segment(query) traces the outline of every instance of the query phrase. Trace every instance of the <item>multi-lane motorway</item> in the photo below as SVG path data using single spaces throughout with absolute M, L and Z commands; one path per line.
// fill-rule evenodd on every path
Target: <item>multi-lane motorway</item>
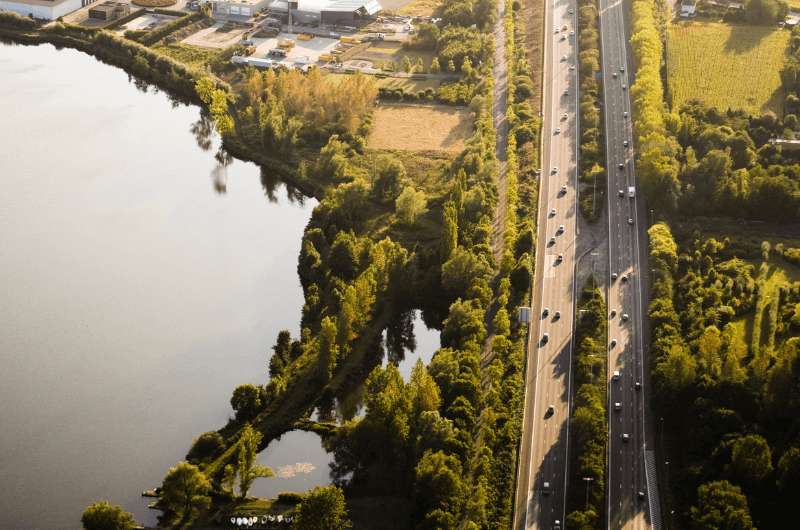
M 568 464 L 571 366 L 576 285 L 578 93 L 575 0 L 547 0 L 545 14 L 543 118 L 536 274 L 534 282 L 523 423 L 514 511 L 514 530 L 535 529 L 560 530 L 564 526 Z M 632 112 L 628 89 L 630 81 L 623 0 L 600 0 L 601 52 L 608 191 L 608 294 L 609 322 L 608 331 L 609 439 L 607 461 L 607 528 L 631 530 L 659 528 L 658 506 L 653 465 L 647 466 L 645 454 L 653 461 L 646 412 L 647 377 L 644 371 L 644 332 L 641 265 L 646 218 L 639 212 L 633 157 Z
M 637 207 L 639 197 L 636 189 L 633 147 L 632 111 L 628 89 L 631 80 L 628 59 L 623 0 L 600 0 L 600 24 L 608 193 L 608 246 L 609 270 L 608 307 L 609 311 L 608 338 L 609 382 L 608 402 L 609 439 L 607 461 L 607 529 L 635 530 L 650 528 L 650 517 L 645 456 L 646 442 L 645 403 L 646 381 L 644 371 L 643 310 L 639 239 L 645 221 L 640 217 Z
M 558 0 L 553 4 L 548 0 L 546 10 L 543 91 L 542 166 L 540 178 L 537 259 L 532 304 L 532 316 L 526 377 L 525 403 L 514 515 L 514 529 L 552 529 L 563 525 L 565 511 L 569 428 L 572 339 L 574 323 L 576 227 L 577 216 L 577 64 L 576 11 L 575 0 Z

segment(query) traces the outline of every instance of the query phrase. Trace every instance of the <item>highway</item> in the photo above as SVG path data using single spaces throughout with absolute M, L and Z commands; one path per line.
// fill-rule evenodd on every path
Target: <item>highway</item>
M 646 437 L 645 421 L 647 380 L 644 373 L 643 311 L 640 237 L 643 243 L 646 219 L 639 215 L 633 152 L 632 112 L 628 88 L 631 81 L 625 27 L 625 4 L 620 0 L 600 0 L 600 28 L 607 171 L 609 274 L 608 304 L 609 312 L 608 332 L 609 438 L 607 461 L 607 529 L 639 530 L 651 528 L 649 502 L 657 499 L 649 499 L 645 461 Z
M 537 235 L 537 259 L 534 279 L 525 391 L 525 401 L 513 525 L 515 530 L 564 528 L 568 457 L 571 367 L 574 323 L 576 228 L 577 218 L 577 170 L 578 104 L 576 14 L 576 0 L 546 0 L 545 25 L 542 143 Z

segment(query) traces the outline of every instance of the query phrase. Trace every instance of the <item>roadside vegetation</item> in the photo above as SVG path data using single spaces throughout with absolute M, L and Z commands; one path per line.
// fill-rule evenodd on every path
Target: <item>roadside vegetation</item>
M 581 183 L 580 200 L 580 211 L 589 222 L 595 221 L 600 217 L 605 200 L 606 186 L 605 142 L 602 130 L 600 100 L 602 87 L 598 79 L 600 71 L 600 56 L 599 23 L 596 0 L 581 0 L 578 5 L 579 72 L 580 86 L 580 140 L 579 179 Z
M 580 295 L 576 308 L 575 349 L 573 363 L 573 376 L 574 388 L 569 461 L 569 477 L 566 528 L 584 530 L 605 528 L 606 452 L 608 433 L 607 406 L 607 312 L 600 286 L 596 285 L 594 278 L 590 278 Z
M 726 528 L 746 529 L 781 527 L 790 518 L 800 464 L 798 429 L 798 338 L 800 283 L 792 261 L 797 254 L 796 224 L 800 213 L 800 166 L 795 152 L 772 141 L 777 138 L 794 139 L 797 125 L 794 38 L 789 39 L 789 55 L 780 50 L 788 32 L 770 28 L 781 16 L 773 2 L 747 2 L 742 21 L 752 26 L 724 26 L 716 24 L 689 24 L 670 29 L 668 72 L 674 107 L 667 112 L 660 72 L 662 27 L 659 6 L 649 0 L 633 1 L 633 48 L 639 68 L 631 93 L 634 99 L 639 178 L 651 211 L 649 262 L 652 290 L 648 311 L 651 328 L 650 361 L 660 448 L 669 464 L 658 467 L 665 490 L 666 513 L 674 513 L 674 525 L 699 529 Z M 705 103 L 680 95 L 689 78 L 711 83 L 691 89 L 701 93 Z M 785 101 L 773 77 L 761 92 L 769 74 L 761 66 L 774 70 L 786 60 L 780 79 L 787 94 Z M 703 49 L 710 57 L 675 63 L 676 56 L 691 49 Z M 770 97 L 786 110 L 782 115 L 762 110 Z M 725 92 L 731 99 L 723 100 L 733 108 L 716 108 L 707 103 Z M 756 94 L 757 100 L 743 101 L 743 91 Z M 696 30 L 712 41 L 704 46 Z M 719 43 L 721 33 L 728 41 Z
M 667 75 L 670 105 L 674 110 L 692 100 L 701 99 L 708 107 L 715 107 L 724 111 L 728 109 L 742 110 L 754 116 L 767 111 L 782 114 L 784 99 L 780 73 L 785 61 L 791 32 L 776 26 L 758 26 L 712 22 L 676 22 L 669 26 L 667 52 Z

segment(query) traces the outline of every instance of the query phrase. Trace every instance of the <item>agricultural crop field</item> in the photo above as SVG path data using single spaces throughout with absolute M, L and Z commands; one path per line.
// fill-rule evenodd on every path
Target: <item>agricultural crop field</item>
M 701 99 L 707 104 L 723 109 L 742 109 L 757 115 L 770 109 L 780 114 L 784 97 L 779 73 L 784 63 L 786 50 L 790 35 L 789 31 L 765 26 L 733 25 L 711 22 L 674 23 L 669 29 L 667 48 L 667 63 L 669 90 L 673 109 L 690 99 Z
M 464 109 L 440 105 L 395 105 L 383 104 L 374 111 L 372 128 L 368 140 L 368 146 L 373 149 L 425 150 L 455 152 L 463 151 L 465 139 L 472 133 L 470 113 Z

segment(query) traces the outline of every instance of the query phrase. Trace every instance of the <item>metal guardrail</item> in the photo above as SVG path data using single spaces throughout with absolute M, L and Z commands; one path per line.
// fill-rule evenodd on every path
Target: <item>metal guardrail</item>
M 653 530 L 663 530 L 662 518 L 659 500 L 660 499 L 656 477 L 656 465 L 655 452 L 651 450 L 644 450 L 645 464 L 645 468 L 647 491 L 651 526 Z

